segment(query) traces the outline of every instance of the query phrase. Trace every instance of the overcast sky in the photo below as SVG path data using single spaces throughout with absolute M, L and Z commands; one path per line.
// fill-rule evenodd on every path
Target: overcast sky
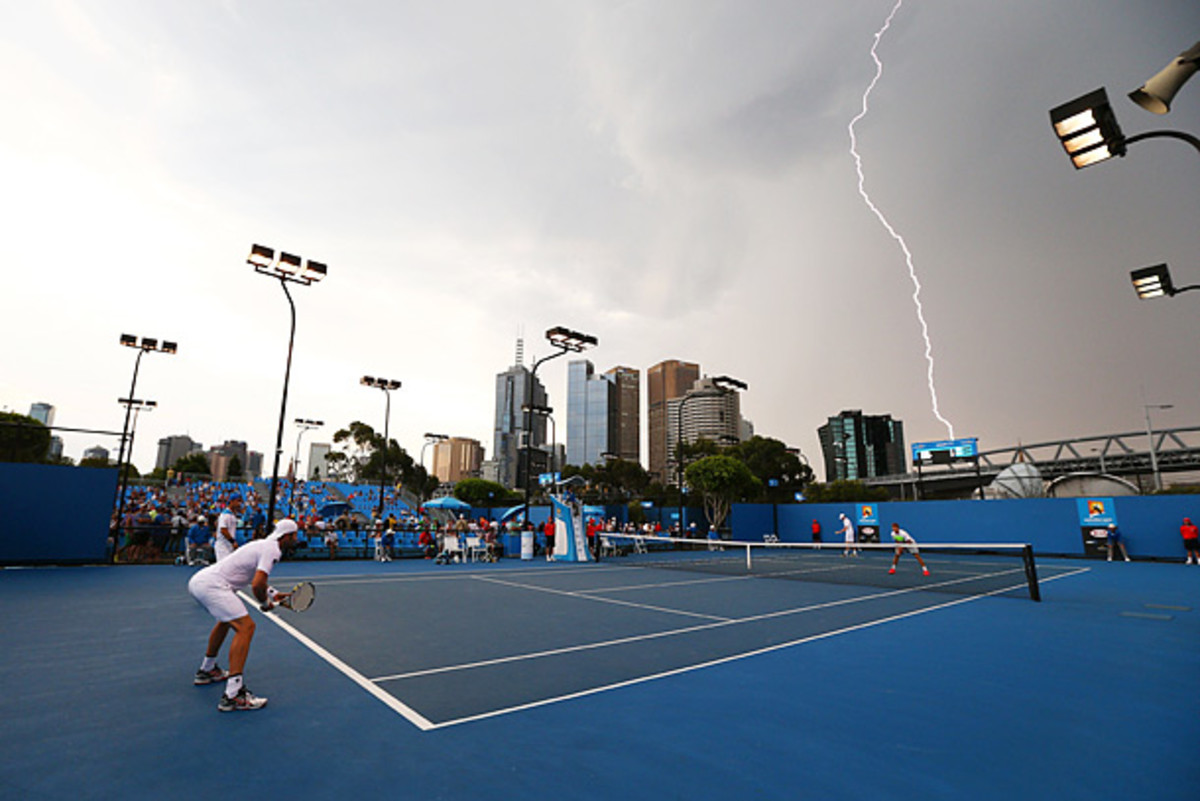
M 139 423 L 135 465 L 151 470 L 159 437 L 186 433 L 207 445 L 240 439 L 272 460 L 287 344 L 288 306 L 278 282 L 256 274 L 244 261 L 253 242 L 328 263 L 327 281 L 293 289 L 298 317 L 283 466 L 295 447 L 295 416 L 326 420 L 324 437 L 355 419 L 383 428 L 383 395 L 357 384 L 363 374 L 399 379 L 390 431 L 416 457 L 426 430 L 480 439 L 491 457 L 494 376 L 514 363 L 515 339 L 524 332 L 527 362 L 550 353 L 542 332 L 559 324 L 599 337 L 589 356 L 599 370 L 680 358 L 749 383 L 742 409 L 758 431 L 820 458 L 815 429 L 844 408 L 901 418 L 910 443 L 949 435 L 932 411 L 923 343 L 904 254 L 860 198 L 847 128 L 876 69 L 869 50 L 896 0 L 657 0 L 653 2 L 383 2 L 50 0 L 0 3 L 2 234 L 0 238 L 0 407 L 23 413 L 37 400 L 57 406 L 57 425 L 119 431 L 136 352 L 117 344 L 121 332 L 179 341 L 179 354 L 144 356 L 136 394 L 160 405 Z M 1200 297 L 1137 301 L 1127 275 L 1132 268 L 1167 261 L 1178 284 L 1200 282 L 1199 153 L 1173 139 L 1134 143 L 1127 158 L 1075 172 L 1051 133 L 1048 109 L 1105 85 L 1127 135 L 1163 127 L 1200 134 L 1200 77 L 1180 91 L 1171 114 L 1159 119 L 1125 97 L 1200 37 L 1200 5 L 1193 0 L 906 0 L 877 48 L 885 70 L 856 129 L 868 193 L 911 248 L 932 344 L 939 408 L 958 436 L 979 436 L 981 449 L 1144 429 L 1143 403 L 1172 403 L 1155 424 L 1200 425 Z M 541 368 L 562 437 L 565 430 L 566 358 Z M 116 449 L 115 437 L 65 436 L 70 457 L 95 443 Z

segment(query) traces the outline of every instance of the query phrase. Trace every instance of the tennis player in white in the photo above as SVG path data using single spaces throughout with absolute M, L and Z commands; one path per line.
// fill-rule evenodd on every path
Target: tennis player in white
M 297 526 L 293 520 L 282 519 L 267 539 L 251 541 L 212 565 L 195 573 L 188 584 L 188 591 L 217 621 L 210 634 L 204 660 L 196 674 L 194 683 L 201 686 L 226 679 L 225 691 L 218 705 L 219 712 L 259 710 L 268 700 L 255 696 L 244 686 L 242 675 L 256 625 L 236 591 L 249 587 L 263 611 L 268 611 L 279 601 L 287 597 L 287 593 L 278 593 L 268 585 L 268 575 L 281 558 L 282 548 L 294 546 Z M 217 664 L 217 656 L 227 634 L 231 627 L 235 633 L 229 652 L 229 672 L 225 672 Z
M 919 552 L 915 539 L 906 531 L 900 528 L 897 523 L 891 523 L 892 537 L 896 544 L 892 564 L 888 574 L 894 574 L 899 559 L 905 548 L 909 550 L 920 564 L 925 576 L 931 575 Z
M 855 527 L 844 513 L 838 515 L 842 523 L 842 527 L 838 533 L 843 533 L 845 545 L 843 552 L 843 557 L 851 554 L 858 555 L 860 551 L 856 546 L 856 540 Z
M 240 497 L 235 495 L 230 500 L 227 508 L 219 515 L 215 539 L 214 552 L 216 561 L 221 561 L 238 548 L 236 538 L 238 519 L 242 510 L 242 501 Z

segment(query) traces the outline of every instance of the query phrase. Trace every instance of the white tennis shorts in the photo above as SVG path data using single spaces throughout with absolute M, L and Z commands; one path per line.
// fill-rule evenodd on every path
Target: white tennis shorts
M 248 615 L 249 613 L 245 605 L 232 586 L 218 575 L 203 570 L 193 575 L 188 584 L 188 590 L 192 597 L 220 622 L 229 622 Z

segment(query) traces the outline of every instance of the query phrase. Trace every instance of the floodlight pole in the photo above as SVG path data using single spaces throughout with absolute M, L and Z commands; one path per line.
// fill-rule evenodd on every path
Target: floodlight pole
M 1151 422 L 1150 409 L 1159 409 L 1164 410 L 1173 408 L 1173 404 L 1144 404 L 1144 408 L 1153 477 L 1155 490 L 1161 492 L 1162 488 L 1161 477 L 1157 461 L 1156 450 Z
M 299 473 L 299 459 L 301 439 L 304 433 L 317 428 L 323 426 L 323 422 L 304 419 L 297 419 L 293 422 L 299 426 L 299 431 L 297 436 L 295 456 L 293 462 L 291 487 L 292 491 L 289 500 L 289 516 L 295 500 L 296 482 L 296 477 Z
M 117 514 L 117 522 L 114 538 L 112 560 L 116 561 L 117 542 L 123 522 L 123 513 L 128 481 L 128 471 L 124 466 L 127 437 L 129 441 L 128 452 L 130 463 L 132 459 L 132 440 L 129 436 L 130 419 L 135 396 L 136 384 L 142 356 L 150 350 L 174 355 L 178 344 L 164 340 L 160 348 L 158 340 L 143 337 L 139 345 L 136 337 L 125 334 L 120 337 L 120 344 L 138 349 L 129 394 L 126 399 L 126 410 L 120 442 L 117 464 L 118 470 L 117 495 L 115 502 Z
M 267 520 L 268 529 L 275 525 L 274 515 L 277 495 L 279 466 L 283 447 L 283 438 L 296 323 L 295 305 L 287 285 L 290 282 L 309 285 L 324 278 L 328 272 L 325 264 L 308 260 L 302 269 L 300 256 L 281 252 L 276 261 L 274 249 L 255 244 L 247 261 L 258 273 L 278 279 L 288 301 L 290 310 L 290 329 L 286 364 L 269 497 Z
M 275 524 L 274 515 L 277 493 L 278 476 L 281 456 L 283 449 L 283 435 L 285 423 L 287 402 L 290 379 L 290 370 L 292 362 L 296 321 L 295 305 L 287 285 L 287 279 L 279 275 L 280 284 L 288 301 L 290 310 L 290 328 L 284 381 L 283 385 L 271 484 L 269 494 L 269 500 L 267 518 L 267 527 L 269 532 Z
M 426 449 L 429 445 L 445 441 L 450 438 L 446 435 L 431 433 L 425 433 L 424 436 L 425 441 L 422 447 L 420 463 L 423 471 L 425 470 L 424 461 Z M 425 498 L 425 489 L 423 485 L 420 494 L 422 502 Z M 427 471 L 424 476 L 427 482 L 429 473 Z M 435 463 L 436 461 L 436 451 L 435 453 Z
M 537 370 L 543 363 L 571 352 L 581 352 L 586 346 L 598 344 L 597 337 L 573 331 L 560 326 L 546 331 L 546 337 L 552 347 L 558 348 L 558 351 L 535 362 L 526 383 L 527 389 L 524 405 L 525 465 L 525 494 L 523 515 L 526 525 L 530 524 L 529 509 L 532 492 L 532 467 L 531 463 L 532 449 L 532 407 L 534 403 L 532 395 L 534 390 Z
M 386 486 L 388 452 L 390 444 L 390 390 L 401 388 L 401 381 L 365 376 L 359 382 L 365 386 L 377 388 L 383 391 L 386 397 L 385 410 L 385 426 L 381 456 L 379 494 L 379 500 L 377 512 L 377 520 L 383 522 L 385 486 Z

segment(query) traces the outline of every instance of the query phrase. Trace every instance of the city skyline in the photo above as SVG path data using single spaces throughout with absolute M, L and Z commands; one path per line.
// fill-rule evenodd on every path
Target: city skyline
M 382 430 L 382 405 L 358 378 L 381 373 L 404 382 L 392 396 L 391 436 L 416 455 L 427 430 L 493 443 L 494 377 L 523 335 L 531 363 L 551 350 L 540 333 L 559 324 L 598 337 L 593 362 L 646 369 L 665 359 L 685 359 L 749 383 L 742 410 L 759 431 L 817 456 L 819 424 L 843 408 L 896 417 L 911 441 L 940 440 L 948 433 L 930 409 L 924 346 L 903 254 L 862 201 L 847 131 L 876 72 L 873 44 L 884 67 L 855 130 L 866 189 L 913 249 L 941 409 L 960 437 L 978 437 L 980 449 L 1141 429 L 1149 405 L 1157 427 L 1200 421 L 1200 374 L 1194 368 L 1196 295 L 1139 302 L 1130 286 L 1130 270 L 1166 261 L 1180 286 L 1198 281 L 1193 195 L 1196 152 L 1178 141 L 1138 141 L 1124 158 L 1074 171 L 1050 127 L 1049 110 L 1104 85 L 1126 135 L 1167 128 L 1200 134 L 1200 78 L 1184 87 L 1162 119 L 1137 107 L 1125 96 L 1200 38 L 1200 7 L 1192 0 L 904 4 L 877 42 L 894 0 L 621 4 L 522 1 L 501 10 L 468 0 L 424 12 L 383 2 L 154 5 L 104 0 L 96 3 L 6 4 L 0 17 L 11 121 L 0 133 L 6 286 L 0 297 L 0 334 L 8 344 L 0 377 L 0 407 L 22 413 L 37 401 L 55 405 L 57 426 L 120 431 L 135 353 L 117 342 L 122 333 L 179 342 L 176 354 L 149 353 L 141 362 L 136 395 L 159 404 L 139 421 L 134 464 L 150 467 L 159 438 L 184 433 L 201 442 L 246 441 L 271 465 L 288 340 L 288 305 L 278 284 L 245 264 L 252 243 L 328 264 L 325 281 L 294 289 L 296 336 L 287 417 L 320 418 L 336 429 L 357 419 Z M 566 359 L 537 374 L 559 406 L 566 400 Z M 69 456 L 95 445 L 117 452 L 116 439 L 63 433 Z M 286 468 L 296 433 L 288 426 L 281 465 Z

